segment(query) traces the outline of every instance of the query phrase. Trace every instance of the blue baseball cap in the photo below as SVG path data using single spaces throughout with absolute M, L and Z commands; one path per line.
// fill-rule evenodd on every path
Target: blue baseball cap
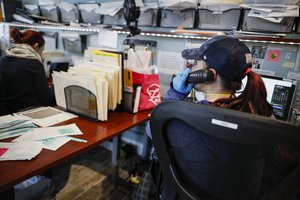
M 210 68 L 215 69 L 219 75 L 233 81 L 240 81 L 245 77 L 245 73 L 247 69 L 252 67 L 252 55 L 248 47 L 244 43 L 240 41 L 236 38 L 227 36 L 215 36 L 207 41 L 198 48 L 189 49 L 185 49 L 182 53 L 182 57 L 186 59 L 200 60 L 204 60 Z

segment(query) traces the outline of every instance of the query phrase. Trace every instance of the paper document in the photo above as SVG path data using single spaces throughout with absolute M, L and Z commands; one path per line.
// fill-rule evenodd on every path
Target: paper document
M 254 17 L 263 19 L 275 23 L 279 23 L 282 21 L 283 17 L 298 17 L 299 15 L 299 6 L 295 5 L 288 5 L 268 4 L 241 4 L 240 7 L 251 9 L 249 13 L 248 12 L 248 17 Z
M 69 137 L 59 137 L 57 138 L 53 138 L 45 139 L 41 141 L 42 143 L 43 148 L 46 149 L 50 150 L 55 151 L 59 148 L 65 144 L 72 139 L 68 138 Z
M 70 113 L 65 112 L 51 107 L 40 107 L 38 108 L 22 112 L 17 113 L 18 115 L 25 116 L 34 123 L 39 126 L 44 127 L 50 126 L 67 120 L 77 117 L 77 116 Z
M 37 142 L 28 142 L 16 143 L 12 143 L 0 142 L 0 161 L 13 160 L 30 160 L 38 155 L 41 151 L 43 147 L 42 148 L 42 144 L 43 143 L 35 141 Z
M 24 133 L 28 132 L 28 130 L 30 130 L 36 127 L 37 126 L 23 117 L 15 115 L 16 116 L 10 115 L 0 116 L 0 139 L 4 139 L 18 136 Z
M 99 29 L 98 36 L 98 43 L 99 45 L 109 47 L 115 49 L 117 48 L 118 37 L 118 33 L 110 30 L 104 29 Z
M 177 73 L 179 70 L 183 71 L 184 67 L 184 60 L 181 55 L 181 52 L 163 51 L 159 51 L 158 54 L 158 68 L 159 72 L 167 74 L 177 74 Z
M 0 117 L 0 129 L 3 129 L 18 125 L 23 123 L 29 120 L 23 118 L 23 119 L 18 118 L 12 115 L 5 115 Z
M 30 128 L 25 128 L 17 129 L 9 131 L 3 132 L 0 134 L 0 140 L 13 137 L 19 136 L 26 133 L 31 132 L 33 131 L 34 127 Z
M 142 73 L 148 69 L 146 68 L 149 68 L 151 62 L 152 56 L 152 52 L 148 50 L 136 50 L 132 48 L 130 48 L 127 53 L 128 55 L 127 66 L 126 64 L 125 68 L 128 69 L 141 73 Z
M 12 141 L 38 141 L 51 138 L 56 138 L 64 136 L 75 135 L 81 135 L 83 134 L 80 130 L 76 125 L 77 124 L 71 124 L 69 125 L 59 126 L 43 128 L 36 128 L 30 133 L 24 134 Z

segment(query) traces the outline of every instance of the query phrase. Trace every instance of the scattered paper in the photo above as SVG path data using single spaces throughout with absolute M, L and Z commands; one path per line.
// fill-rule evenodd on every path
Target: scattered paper
M 55 151 L 59 148 L 65 144 L 72 139 L 65 137 L 59 137 L 57 138 L 53 138 L 45 139 L 41 141 L 44 149 L 46 149 L 50 150 Z
M 35 124 L 42 127 L 47 127 L 64 121 L 77 117 L 76 115 L 69 113 L 50 107 L 39 107 L 39 108 L 26 111 L 18 113 L 16 114 L 26 117 L 30 120 Z
M 13 160 L 30 160 L 38 155 L 41 151 L 43 147 L 42 146 L 42 142 L 41 142 L 35 141 L 37 142 L 28 142 L 16 143 L 12 143 L 0 142 L 0 161 Z
M 240 7 L 251 9 L 249 13 L 248 12 L 248 17 L 254 17 L 263 19 L 275 23 L 279 23 L 282 21 L 283 17 L 298 17 L 299 15 L 299 6 L 295 5 L 289 5 L 269 4 L 241 4 Z
M 81 135 L 83 134 L 80 129 L 75 125 L 77 124 L 68 124 L 70 125 L 59 126 L 43 128 L 36 128 L 30 133 L 24 134 L 12 141 L 38 141 L 52 138 L 56 138 L 64 136 L 73 135 Z
M 32 122 L 25 118 L 17 115 L 5 115 L 0 117 L 0 139 L 2 139 L 19 136 L 20 135 L 36 127 Z
M 24 128 L 20 129 L 16 129 L 11 131 L 7 131 L 0 134 L 0 140 L 13 137 L 19 136 L 33 131 L 33 128 Z

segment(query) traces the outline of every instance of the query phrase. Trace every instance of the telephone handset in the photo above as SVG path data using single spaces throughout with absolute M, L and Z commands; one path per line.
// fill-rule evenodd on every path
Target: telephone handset
M 211 81 L 215 79 L 215 75 L 214 71 L 209 69 L 204 69 L 206 70 L 199 70 L 189 73 L 188 77 L 186 81 L 186 84 L 194 83 L 194 84 L 198 83 L 202 83 L 207 81 Z

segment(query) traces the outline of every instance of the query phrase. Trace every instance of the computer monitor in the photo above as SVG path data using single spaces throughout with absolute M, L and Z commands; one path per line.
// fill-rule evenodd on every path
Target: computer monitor
M 264 82 L 267 92 L 267 101 L 272 105 L 273 109 L 273 115 L 277 118 L 275 119 L 284 120 L 288 120 L 292 108 L 292 104 L 296 88 L 297 82 L 297 81 L 292 79 L 280 77 L 265 75 L 261 75 L 262 79 Z M 237 92 L 236 95 L 238 96 L 243 90 L 247 82 L 247 77 L 246 77 L 242 80 L 243 84 L 242 89 Z

